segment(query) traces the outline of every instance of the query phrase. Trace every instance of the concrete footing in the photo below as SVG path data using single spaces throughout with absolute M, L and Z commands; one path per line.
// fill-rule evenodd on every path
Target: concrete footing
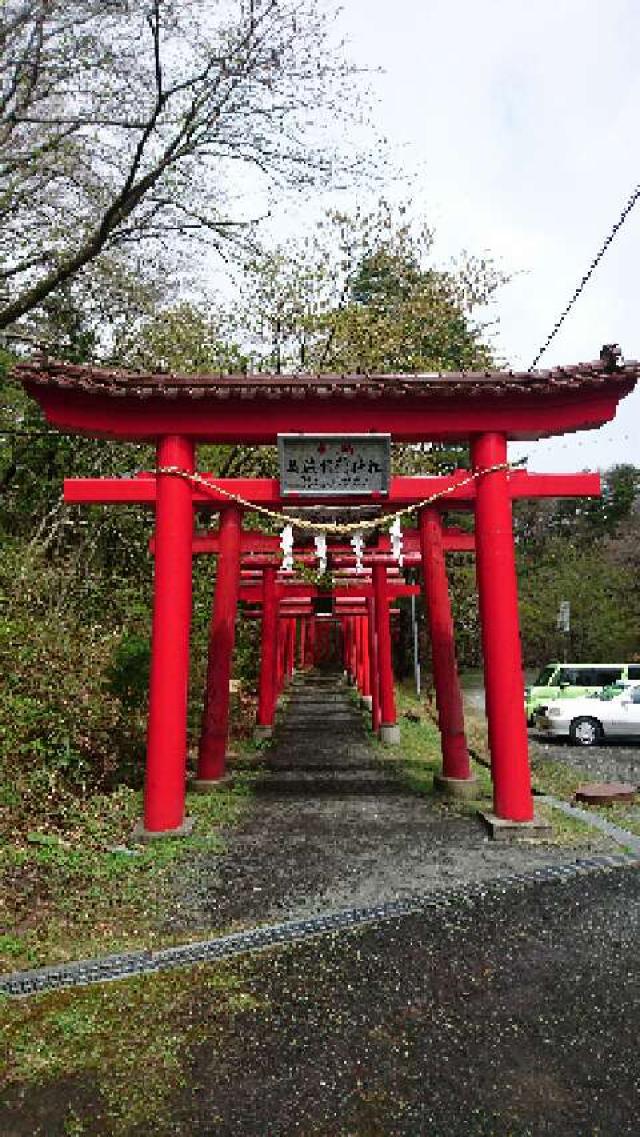
M 478 811 L 478 815 L 488 828 L 491 839 L 509 842 L 524 840 L 538 840 L 548 839 L 552 834 L 552 824 L 535 813 L 532 821 L 516 821 L 499 818 L 491 812 Z
M 361 696 L 362 703 L 365 708 L 370 712 L 372 709 L 373 703 L 373 699 L 371 695 Z
M 202 794 L 207 794 L 214 793 L 227 788 L 233 783 L 233 775 L 228 773 L 217 779 L 200 779 L 196 778 L 189 781 L 188 787 L 191 792 Z
M 270 725 L 255 725 L 253 732 L 253 739 L 256 744 L 272 737 L 274 728 Z
M 400 727 L 396 724 L 382 724 L 379 729 L 379 736 L 381 741 L 384 745 L 391 746 L 399 745 L 400 741 Z
M 448 777 L 440 774 L 434 774 L 434 789 L 445 796 L 452 798 L 463 799 L 474 798 L 477 794 L 477 779 L 474 777 L 464 779 Z
M 131 833 L 130 839 L 131 843 L 137 843 L 146 844 L 161 839 L 186 837 L 191 835 L 194 825 L 194 819 L 189 817 L 185 817 L 181 826 L 171 830 L 155 831 L 151 831 L 145 828 L 143 820 L 138 821 L 135 825 Z

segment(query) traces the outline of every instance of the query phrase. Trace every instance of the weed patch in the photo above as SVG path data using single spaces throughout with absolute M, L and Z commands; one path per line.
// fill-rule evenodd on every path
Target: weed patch
M 141 792 L 122 786 L 112 793 L 96 795 L 84 802 L 76 802 L 62 831 L 30 831 L 21 841 L 7 842 L 0 851 L 0 969 L 8 971 L 139 947 L 154 947 L 174 941 L 162 918 L 172 894 L 171 870 L 202 852 L 221 854 L 225 849 L 224 832 L 237 824 L 250 799 L 258 772 L 256 755 L 247 744 L 233 781 L 214 795 L 187 794 L 187 813 L 195 819 L 194 832 L 189 838 L 160 840 L 145 846 L 131 847 L 127 844 L 132 829 L 142 810 Z
M 28 1102 L 30 1085 L 42 1095 L 59 1089 L 60 1097 L 66 1095 L 66 1133 L 122 1137 L 130 1133 L 164 1133 L 168 1120 L 167 1100 L 186 1082 L 193 1047 L 202 1041 L 201 1022 L 207 1016 L 207 1037 L 215 1047 L 216 1023 L 228 1030 L 240 1029 L 239 1017 L 253 1014 L 259 1005 L 244 977 L 245 962 L 237 961 L 216 966 L 200 966 L 188 971 L 141 977 L 114 984 L 39 996 L 26 1002 L 5 1002 L 1 1010 L 4 1023 L 2 1050 L 2 1097 L 11 1104 L 18 1089 Z M 91 1084 L 91 1099 L 84 1105 L 78 1087 Z

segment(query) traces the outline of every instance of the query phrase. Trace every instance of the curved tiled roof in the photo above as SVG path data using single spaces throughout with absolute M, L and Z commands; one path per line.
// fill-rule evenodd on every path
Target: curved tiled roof
M 620 362 L 617 348 L 603 348 L 599 361 L 528 372 L 500 370 L 399 374 L 355 374 L 341 375 L 283 374 L 187 375 L 168 373 L 143 373 L 53 361 L 45 357 L 18 364 L 14 371 L 22 381 L 39 386 L 106 396 L 145 399 L 150 397 L 175 398 L 253 399 L 257 398 L 318 399 L 330 397 L 374 399 L 383 396 L 422 398 L 523 396 L 536 396 L 596 389 L 605 385 L 626 385 L 640 376 L 640 363 Z

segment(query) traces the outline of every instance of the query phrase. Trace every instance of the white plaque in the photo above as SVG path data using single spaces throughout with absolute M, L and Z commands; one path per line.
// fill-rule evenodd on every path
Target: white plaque
M 373 434 L 340 435 L 334 434 L 289 434 L 278 436 L 281 492 L 285 495 L 320 497 L 345 496 L 362 496 L 388 493 L 390 472 L 390 435 Z

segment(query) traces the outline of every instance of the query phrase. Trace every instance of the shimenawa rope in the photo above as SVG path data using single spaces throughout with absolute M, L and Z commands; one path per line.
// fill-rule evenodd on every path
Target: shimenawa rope
M 219 495 L 241 506 L 248 511 L 259 513 L 285 525 L 291 525 L 315 534 L 326 533 L 342 534 L 346 535 L 391 525 L 396 519 L 416 512 L 443 499 L 488 474 L 504 471 L 511 471 L 525 463 L 526 458 L 514 463 L 500 463 L 473 471 L 468 477 L 455 482 L 420 501 L 395 512 L 373 518 L 350 523 L 328 522 L 319 522 L 293 516 L 267 507 L 251 501 L 219 485 L 214 481 L 199 474 L 190 472 L 178 466 L 161 466 L 156 469 L 156 475 L 171 475 L 180 477 L 194 486 L 202 489 L 214 496 Z

